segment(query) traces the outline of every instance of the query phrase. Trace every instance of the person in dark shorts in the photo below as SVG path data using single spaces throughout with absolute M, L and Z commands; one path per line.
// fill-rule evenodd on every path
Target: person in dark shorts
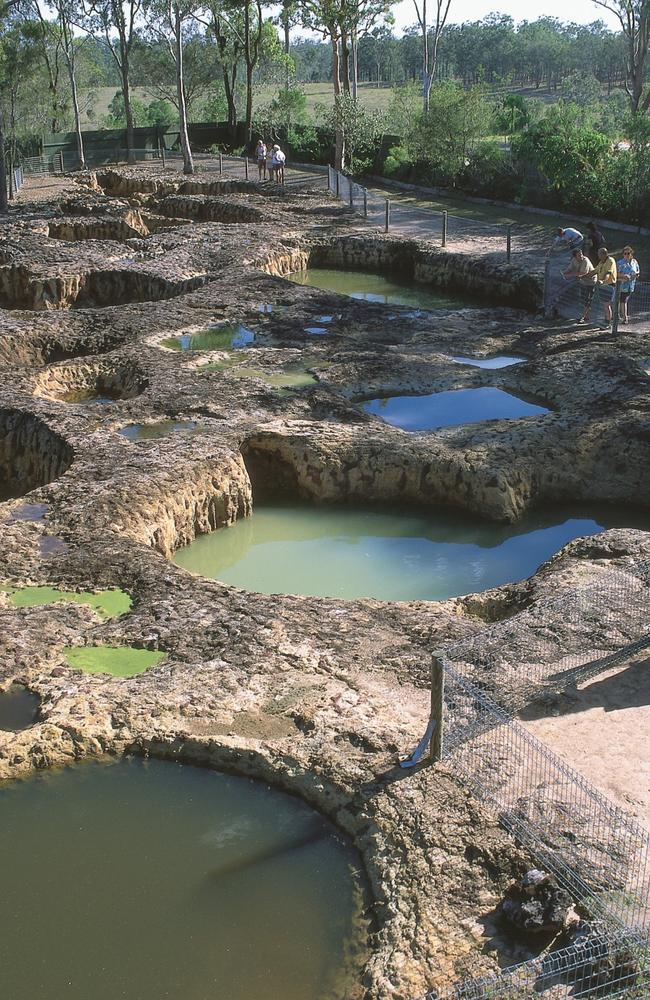
M 621 323 L 628 324 L 628 301 L 636 286 L 636 282 L 639 278 L 640 270 L 638 262 L 634 256 L 634 249 L 629 245 L 624 247 L 623 252 L 623 256 L 617 263 L 617 274 L 619 285 L 619 316 Z
M 590 312 L 597 279 L 591 260 L 579 248 L 572 251 L 569 267 L 561 273 L 566 280 L 577 280 L 583 305 L 582 316 L 578 319 L 577 323 L 588 323 L 590 316 Z
M 598 261 L 598 252 L 601 248 L 606 246 L 606 241 L 603 234 L 596 226 L 594 222 L 589 222 L 586 227 L 590 244 L 590 251 L 589 255 L 592 261 Z
M 255 156 L 258 167 L 260 181 L 266 179 L 266 166 L 267 148 L 262 138 L 260 137 L 257 142 L 255 150 Z

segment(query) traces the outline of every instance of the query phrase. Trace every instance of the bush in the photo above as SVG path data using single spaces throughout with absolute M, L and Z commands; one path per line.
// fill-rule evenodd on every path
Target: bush
M 400 179 L 409 174 L 413 165 L 413 161 L 409 152 L 405 146 L 392 146 L 389 150 L 383 165 L 382 172 L 385 176 Z
M 321 134 L 312 126 L 304 126 L 300 128 L 288 128 L 287 133 L 287 144 L 290 149 L 292 158 L 298 161 L 313 163 L 325 163 L 329 161 L 331 141 L 324 140 L 321 129 Z
M 503 150 L 494 142 L 484 142 L 470 155 L 469 161 L 460 172 L 458 179 L 458 186 L 471 194 L 502 200 L 514 200 L 520 187 L 522 178 L 520 173 L 516 168 L 509 153 Z

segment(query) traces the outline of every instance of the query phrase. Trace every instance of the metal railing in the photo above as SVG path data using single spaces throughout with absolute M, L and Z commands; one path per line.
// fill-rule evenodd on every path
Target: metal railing
M 522 708 L 628 661 L 650 645 L 650 563 L 642 560 L 609 574 L 606 581 L 570 591 L 554 600 L 541 602 L 471 638 L 445 648 L 436 658 L 444 674 L 444 705 L 441 719 L 431 716 L 425 737 L 407 764 L 423 759 L 429 739 L 437 731 L 440 754 L 475 797 L 489 807 L 540 867 L 551 873 L 601 930 L 601 939 L 589 937 L 588 947 L 603 952 L 593 969 L 585 943 L 480 980 L 468 981 L 441 995 L 446 999 L 531 997 L 545 983 L 556 986 L 552 997 L 647 996 L 650 976 L 650 833 L 535 737 L 513 715 Z M 622 965 L 615 956 L 631 950 L 635 956 Z
M 393 231 L 399 234 L 438 242 L 443 247 L 473 243 L 479 252 L 505 255 L 506 262 L 510 263 L 515 252 L 530 252 L 530 234 L 535 227 L 516 226 L 512 224 L 487 224 L 462 216 L 457 216 L 445 210 L 439 211 L 409 205 L 375 194 L 371 190 L 356 183 L 352 178 L 330 166 L 328 170 L 328 190 L 353 210 L 387 233 Z
M 612 286 L 586 283 L 571 278 L 565 279 L 562 273 L 569 267 L 570 255 L 566 252 L 548 257 L 545 266 L 544 291 L 544 313 L 550 318 L 560 318 L 578 321 L 587 314 L 589 326 L 612 327 L 614 333 L 624 328 L 620 314 L 620 286 L 617 290 L 619 296 L 614 300 Z M 626 309 L 630 325 L 637 326 L 650 324 L 650 282 L 637 281 L 634 290 L 627 300 Z
M 15 195 L 21 188 L 24 182 L 24 174 L 22 165 L 7 170 L 6 184 L 7 196 L 9 199 L 13 199 Z

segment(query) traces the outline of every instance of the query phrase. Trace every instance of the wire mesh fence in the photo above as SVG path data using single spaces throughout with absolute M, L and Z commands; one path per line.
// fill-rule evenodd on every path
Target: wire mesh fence
M 467 640 L 451 645 L 438 655 L 444 668 L 443 757 L 473 794 L 497 815 L 501 823 L 544 871 L 551 873 L 586 917 L 580 937 L 565 948 L 483 979 L 464 981 L 445 993 L 429 993 L 426 1000 L 481 1000 L 532 996 L 542 992 L 557 1000 L 568 997 L 624 996 L 633 999 L 650 996 L 650 832 L 608 799 L 583 776 L 531 734 L 514 716 L 524 707 L 631 660 L 650 645 L 650 562 L 632 561 L 599 582 L 567 592 L 553 601 L 541 602 Z
M 330 166 L 328 170 L 328 189 L 350 208 L 387 233 L 393 231 L 399 234 L 434 241 L 444 247 L 462 244 L 465 249 L 473 245 L 477 251 L 505 256 L 507 262 L 511 261 L 515 253 L 531 253 L 531 247 L 539 238 L 534 227 L 510 224 L 485 223 L 463 216 L 458 216 L 446 211 L 438 211 L 400 202 L 383 197 L 358 184 L 351 178 Z

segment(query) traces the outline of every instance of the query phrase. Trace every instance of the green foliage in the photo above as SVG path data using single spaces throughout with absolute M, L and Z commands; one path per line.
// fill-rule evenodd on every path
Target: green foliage
M 149 104 L 147 110 L 148 117 L 150 125 L 165 126 L 175 124 L 178 119 L 178 115 L 174 107 L 168 101 L 161 99 L 154 99 Z
M 323 136 L 312 126 L 300 126 L 287 129 L 287 143 L 293 159 L 304 162 L 321 162 L 329 160 L 329 149 L 333 140 L 333 135 L 330 142 L 325 141 Z
M 494 117 L 495 131 L 500 134 L 509 135 L 521 132 L 530 124 L 531 118 L 529 104 L 522 95 L 510 93 L 502 99 L 501 105 L 495 110 Z
M 307 109 L 307 101 L 303 88 L 295 86 L 281 89 L 268 105 L 259 107 L 255 115 L 256 122 L 260 123 L 266 133 L 279 128 L 288 129 L 297 124 L 307 124 L 310 119 Z
M 512 161 L 512 157 L 495 142 L 483 142 L 470 154 L 469 161 L 460 172 L 458 179 L 458 186 L 475 194 L 496 199 L 509 201 L 515 198 L 519 189 L 521 178 Z
M 109 105 L 109 114 L 104 119 L 102 123 L 105 128 L 122 128 L 126 126 L 126 119 L 124 98 L 121 91 L 117 91 L 114 96 Z M 134 126 L 139 127 L 150 124 L 148 113 L 148 109 L 144 102 L 138 98 L 132 97 L 130 102 Z
M 388 154 L 384 162 L 383 169 L 384 175 L 389 177 L 406 176 L 411 167 L 413 162 L 408 149 L 404 146 L 394 146 L 389 149 Z

